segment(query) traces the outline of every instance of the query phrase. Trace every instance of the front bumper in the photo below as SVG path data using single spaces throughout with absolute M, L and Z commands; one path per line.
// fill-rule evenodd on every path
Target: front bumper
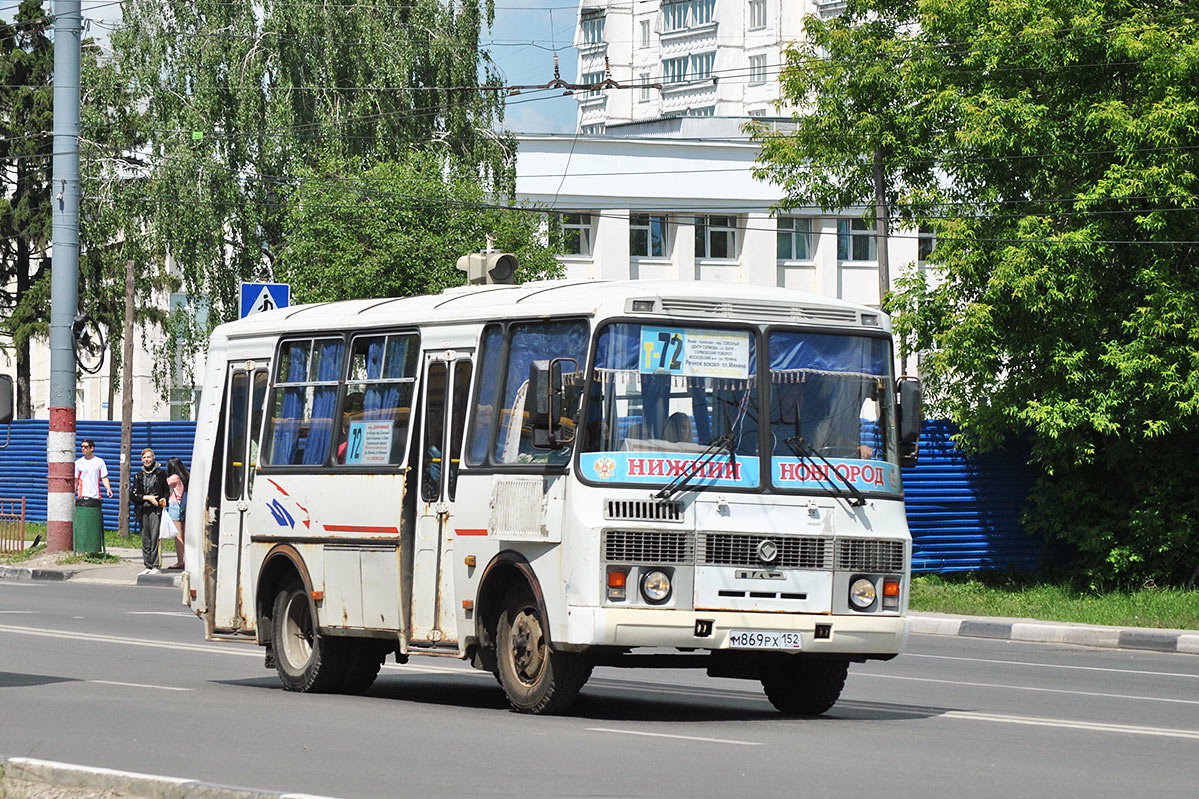
M 802 651 L 814 654 L 877 656 L 895 655 L 902 650 L 908 634 L 908 620 L 902 616 L 867 615 L 791 614 L 725 611 L 688 611 L 630 608 L 609 608 L 570 606 L 568 612 L 566 639 L 556 643 L 574 646 L 650 647 L 673 647 L 686 649 L 729 650 L 729 635 L 731 630 L 800 632 L 802 640 Z M 821 629 L 821 638 L 816 638 L 818 624 Z

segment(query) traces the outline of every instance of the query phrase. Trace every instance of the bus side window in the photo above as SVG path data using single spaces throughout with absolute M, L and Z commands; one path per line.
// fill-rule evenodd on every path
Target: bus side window
M 478 385 L 474 403 L 474 409 L 465 456 L 466 463 L 470 466 L 479 466 L 485 463 L 495 423 L 500 386 L 503 343 L 503 332 L 500 324 L 489 324 L 482 335 Z
M 329 456 L 344 346 L 342 338 L 288 340 L 281 344 L 275 376 L 274 389 L 270 404 L 271 410 L 265 437 L 264 465 L 324 465 Z
M 350 361 L 333 465 L 368 466 L 387 466 L 401 463 L 406 451 L 410 416 L 419 358 L 419 339 L 416 334 L 357 335 L 351 342 Z
M 572 359 L 579 364 L 585 363 L 589 327 L 581 320 L 556 320 L 547 322 L 528 322 L 511 324 L 508 329 L 509 344 L 504 372 L 504 381 L 498 434 L 492 455 L 497 462 L 507 464 L 540 463 L 563 464 L 570 458 L 570 445 L 553 451 L 538 450 L 533 445 L 533 432 L 526 409 L 529 368 L 533 361 L 560 358 Z M 570 411 L 573 421 L 578 412 L 577 401 Z

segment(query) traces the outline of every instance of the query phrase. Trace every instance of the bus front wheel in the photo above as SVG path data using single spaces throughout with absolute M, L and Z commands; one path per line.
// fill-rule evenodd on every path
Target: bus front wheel
M 278 592 L 273 605 L 272 646 L 275 667 L 285 690 L 301 692 L 327 692 L 337 690 L 346 670 L 345 642 L 321 636 L 317 631 L 308 595 L 300 583 L 291 583 Z
M 512 708 L 518 712 L 549 715 L 563 713 L 572 705 L 591 673 L 591 665 L 583 655 L 552 650 L 548 643 L 542 612 L 536 599 L 526 586 L 518 586 L 507 594 L 497 627 L 497 660 L 499 681 Z
M 761 681 L 767 698 L 775 708 L 786 715 L 807 716 L 819 715 L 830 709 L 838 700 L 847 676 L 848 662 L 844 660 L 806 658 L 802 656 L 783 655 L 764 665 Z

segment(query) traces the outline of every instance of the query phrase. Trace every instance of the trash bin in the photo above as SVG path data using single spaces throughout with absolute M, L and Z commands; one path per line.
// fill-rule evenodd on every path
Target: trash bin
M 99 553 L 104 551 L 104 538 L 103 523 L 100 500 L 79 498 L 76 502 L 73 521 L 74 539 L 73 549 L 80 553 Z

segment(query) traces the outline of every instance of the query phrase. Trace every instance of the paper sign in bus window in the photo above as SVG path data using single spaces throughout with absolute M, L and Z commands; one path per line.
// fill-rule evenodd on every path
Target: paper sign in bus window
M 678 375 L 692 377 L 728 378 L 746 378 L 749 374 L 749 336 L 748 332 L 664 328 L 643 326 L 641 330 L 641 343 L 639 369 L 640 373 Z
M 347 449 L 345 463 L 350 464 L 389 464 L 392 440 L 392 425 L 390 421 L 376 421 L 374 422 L 355 422 L 350 424 L 347 437 Z

